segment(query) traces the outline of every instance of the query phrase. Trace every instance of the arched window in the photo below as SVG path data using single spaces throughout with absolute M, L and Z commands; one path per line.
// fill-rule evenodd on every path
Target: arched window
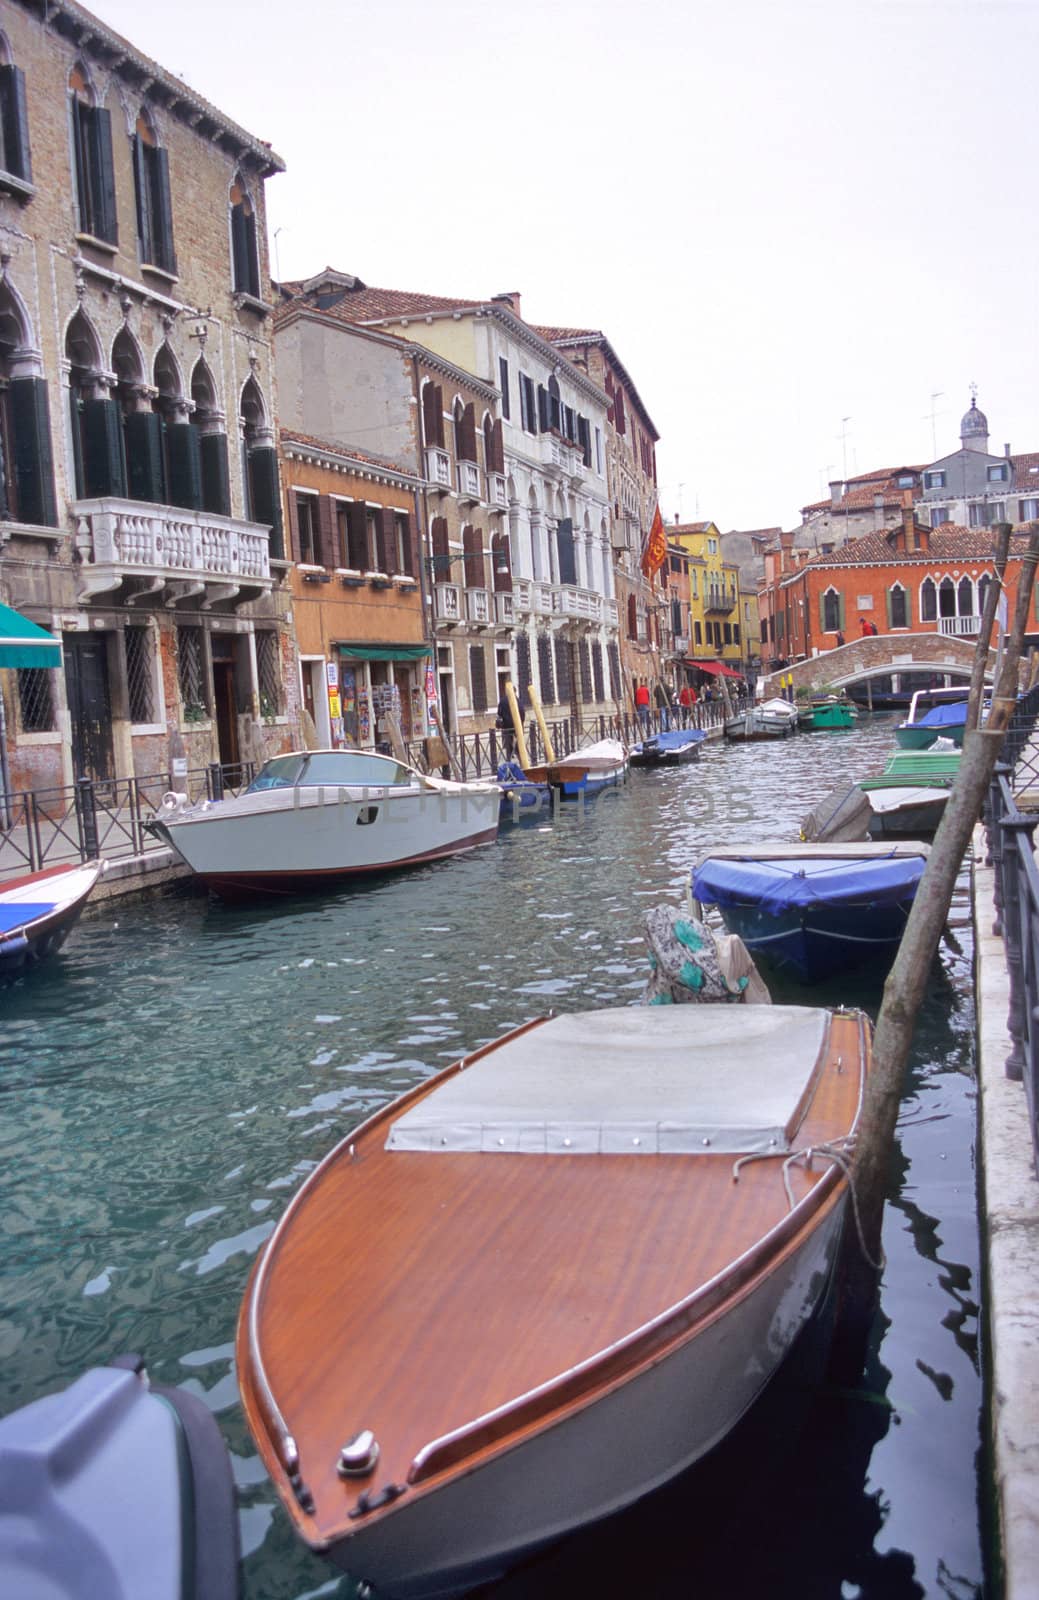
M 456 460 L 462 461 L 477 462 L 475 411 L 473 403 L 465 404 L 460 397 L 456 397 L 453 408 L 454 438 Z
M 34 351 L 29 319 L 21 301 L 6 278 L 0 281 L 0 520 L 17 521 L 36 526 L 55 526 L 57 521 L 46 379 L 39 375 L 39 357 Z
M 940 618 L 950 618 L 956 616 L 956 586 L 951 577 L 945 576 L 941 580 L 938 587 L 938 610 Z
M 561 396 L 558 382 L 553 375 L 549 380 L 548 387 L 548 427 L 557 431 L 561 431 Z
M 988 590 L 993 581 L 992 575 L 986 572 L 982 574 L 978 582 L 978 609 L 979 615 L 983 614 L 985 606 Z
M 232 262 L 232 282 L 234 291 L 260 300 L 260 275 L 256 218 L 252 202 L 241 175 L 237 174 L 230 190 L 230 223 Z
M 191 399 L 193 406 L 190 422 L 198 437 L 198 449 L 201 467 L 201 508 L 222 515 L 231 515 L 231 503 L 225 416 L 218 407 L 216 386 L 212 374 L 204 357 L 200 357 L 193 370 L 191 380 Z
M 843 596 L 831 586 L 822 594 L 822 631 L 827 632 L 837 632 L 843 629 Z
M 974 586 L 970 577 L 965 576 L 960 579 L 957 589 L 957 614 L 962 617 L 971 617 L 975 615 L 974 602 Z
M 11 52 L 6 38 L 0 34 L 0 171 L 27 184 L 31 183 L 31 160 L 24 74 L 11 60 Z
M 931 577 L 926 577 L 921 585 L 920 590 L 920 620 L 934 622 L 937 616 L 937 596 L 935 583 Z
M 164 342 L 157 353 L 153 370 L 153 384 L 158 392 L 151 404 L 159 422 L 164 498 L 171 505 L 197 510 L 203 507 L 201 436 L 189 419 L 189 407 L 178 362 L 168 342 Z
M 118 244 L 114 172 L 112 153 L 111 121 L 109 112 L 95 103 L 95 95 L 85 68 L 78 62 L 71 70 L 68 81 L 79 231 L 110 244 Z
M 126 488 L 120 408 L 110 392 L 99 338 L 85 313 L 80 309 L 71 320 L 66 332 L 65 354 L 69 364 L 69 385 L 71 430 L 77 498 L 92 498 L 111 495 L 125 496 Z
M 143 110 L 138 117 L 132 142 L 136 205 L 138 248 L 141 262 L 172 276 L 177 272 L 173 241 L 173 228 L 167 151 L 159 146 L 153 125 L 147 112 Z
M 284 550 L 278 469 L 273 435 L 262 393 L 254 377 L 250 377 L 243 388 L 240 402 L 239 415 L 243 462 L 243 485 L 247 517 L 270 528 L 270 555 L 278 559 L 284 559 Z
M 159 414 L 153 410 L 149 400 L 143 358 L 140 346 L 128 327 L 124 326 L 113 341 L 112 365 L 117 377 L 116 391 L 120 415 L 126 491 L 129 498 L 154 503 L 162 503 L 166 501 L 161 423 Z
M 888 626 L 892 629 L 900 629 L 909 627 L 908 593 L 900 582 L 896 582 L 888 591 L 887 598 Z
M 510 535 L 503 530 L 492 534 L 491 550 L 493 585 L 496 592 L 511 592 L 513 586 Z

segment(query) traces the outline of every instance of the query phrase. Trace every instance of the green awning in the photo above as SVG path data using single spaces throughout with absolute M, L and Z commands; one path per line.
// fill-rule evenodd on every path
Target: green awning
M 337 647 L 340 656 L 369 661 L 388 661 L 411 662 L 422 660 L 431 655 L 431 647 L 425 644 L 412 646 L 398 645 L 375 645 L 368 643 L 340 643 Z
M 0 667 L 13 668 L 47 668 L 61 666 L 61 644 L 52 634 L 6 605 L 0 604 Z

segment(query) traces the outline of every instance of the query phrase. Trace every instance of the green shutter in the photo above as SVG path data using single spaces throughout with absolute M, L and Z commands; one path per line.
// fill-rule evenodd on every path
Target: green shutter
M 15 65 L 1 65 L 0 70 L 0 98 L 2 102 L 4 147 L 7 171 L 12 175 L 31 183 L 31 162 L 24 73 Z
M 169 469 L 169 503 L 175 506 L 197 510 L 203 507 L 203 480 L 199 433 L 197 428 L 188 422 L 168 424 L 166 432 Z
M 838 598 L 838 612 L 839 630 L 843 635 L 845 628 L 845 600 L 843 592 L 840 592 Z
M 155 257 L 152 264 L 174 275 L 178 272 L 173 242 L 172 210 L 167 151 L 163 148 L 156 148 L 153 153 L 154 190 L 151 197 L 152 205 L 152 241 Z
M 110 495 L 126 497 L 126 485 L 123 461 L 120 410 L 114 400 L 87 399 L 82 403 L 83 495 L 88 499 Z
M 270 556 L 276 559 L 284 559 L 284 552 L 277 458 L 272 446 L 250 451 L 247 459 L 254 521 L 270 527 Z
M 886 612 L 888 632 L 893 626 L 892 601 L 892 588 L 888 587 L 885 592 Z
M 226 435 L 221 433 L 210 433 L 201 435 L 200 446 L 202 485 L 202 509 L 221 515 L 229 516 L 231 511 L 229 473 Z
M 110 114 L 105 108 L 93 108 L 92 120 L 93 124 L 90 154 L 92 198 L 94 207 L 92 232 L 99 238 L 113 244 L 118 243 L 116 200 Z
M 13 441 L 13 465 L 17 487 L 18 517 L 21 522 L 35 526 L 57 527 L 58 523 L 54 483 L 47 382 L 42 378 L 24 378 L 10 381 L 9 396 Z
M 159 415 L 151 411 L 139 411 L 128 413 L 124 422 L 126 450 L 127 490 L 129 498 L 150 503 L 165 503 L 167 498 L 163 480 L 164 476 L 161 441 L 161 424 Z

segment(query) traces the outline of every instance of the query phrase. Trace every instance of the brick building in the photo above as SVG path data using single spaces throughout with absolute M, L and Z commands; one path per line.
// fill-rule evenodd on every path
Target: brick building
M 899 527 L 860 538 L 826 554 L 802 559 L 789 545 L 766 556 L 766 575 L 762 649 L 766 665 L 798 660 L 836 647 L 840 634 L 847 642 L 875 624 L 879 634 L 934 632 L 969 638 L 977 635 L 987 585 L 993 576 L 991 532 L 945 525 L 932 531 L 905 506 Z M 1007 572 L 1008 603 L 1012 614 L 1015 603 L 1020 555 L 1026 536 L 1014 536 Z M 1032 636 L 1036 631 L 1034 595 L 1027 630 Z
M 401 334 L 358 326 L 353 316 L 358 279 L 328 269 L 305 282 L 281 284 L 276 336 L 283 424 L 319 434 L 356 454 L 355 438 L 397 465 L 414 491 L 414 554 L 406 570 L 416 583 L 409 595 L 400 585 L 355 587 L 351 603 L 359 624 L 326 613 L 334 632 L 325 641 L 334 655 L 341 654 L 337 640 L 361 637 L 382 642 L 392 679 L 400 678 L 406 699 L 425 679 L 425 659 L 429 658 L 439 711 L 448 732 L 477 733 L 493 725 L 500 684 L 511 673 L 512 585 L 506 526 L 507 502 L 498 389 Z M 413 650 L 423 637 L 431 642 L 420 670 Z M 362 555 L 337 549 L 336 560 L 355 565 Z M 389 559 L 370 546 L 368 566 Z M 411 718 L 413 737 L 421 736 L 417 715 Z M 358 605 L 367 608 L 360 635 Z
M 0 577 L 3 599 L 62 638 L 63 668 L 4 674 L 8 780 L 13 789 L 168 770 L 171 753 L 183 746 L 191 765 L 235 760 L 283 745 L 293 708 L 284 701 L 284 663 L 290 656 L 285 597 L 277 578 L 281 550 L 263 182 L 283 166 L 271 150 L 72 0 L 0 0 Z

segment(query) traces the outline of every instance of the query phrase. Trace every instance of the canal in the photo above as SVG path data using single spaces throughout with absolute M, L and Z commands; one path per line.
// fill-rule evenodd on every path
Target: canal
M 385 1100 L 459 1055 L 542 1011 L 636 1002 L 648 973 L 640 914 L 682 892 L 694 851 L 706 844 L 795 836 L 802 816 L 830 787 L 881 765 L 892 744 L 892 723 L 876 718 L 847 733 L 805 735 L 771 746 L 706 746 L 699 764 L 667 773 L 634 773 L 625 789 L 536 822 L 504 828 L 496 846 L 344 894 L 247 911 L 189 895 L 110 909 L 82 923 L 57 961 L 0 994 L 0 1230 L 0 1413 L 27 1402 L 124 1350 L 142 1351 L 158 1380 L 192 1389 L 216 1412 L 232 1453 L 240 1498 L 244 1600 L 346 1599 L 354 1588 L 296 1544 L 250 1442 L 236 1399 L 233 1328 L 247 1273 L 293 1189 L 339 1138 Z M 919 1023 L 891 1173 L 881 1302 L 859 1375 L 787 1376 L 773 1406 L 745 1426 L 717 1475 L 695 1474 L 497 1587 L 500 1600 L 574 1597 L 878 1597 L 981 1596 L 978 1250 L 973 1157 L 975 1106 L 971 935 L 965 873 Z M 877 1006 L 878 990 L 846 982 L 829 991 L 773 990 L 776 999 Z

